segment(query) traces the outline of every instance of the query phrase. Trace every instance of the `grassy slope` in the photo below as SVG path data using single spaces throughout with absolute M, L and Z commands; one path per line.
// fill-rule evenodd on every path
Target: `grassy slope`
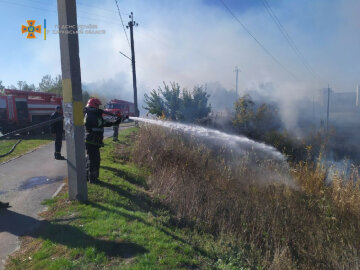
M 216 266 L 221 269 L 232 269 L 231 263 L 224 263 L 221 259 L 224 252 L 221 242 L 215 241 L 208 235 L 200 235 L 187 228 L 179 228 L 171 225 L 171 215 L 163 206 L 146 191 L 146 172 L 127 162 L 115 160 L 113 154 L 116 144 L 107 139 L 107 144 L 102 150 L 102 160 L 100 178 L 104 182 L 100 185 L 89 184 L 89 203 L 69 202 L 65 191 L 56 198 L 46 202 L 50 210 L 44 214 L 46 219 L 38 230 L 28 236 L 22 238 L 22 248 L 8 262 L 7 269 L 96 269 L 100 268 L 113 269 L 173 269 L 212 268 Z M 136 130 L 132 128 L 120 132 L 120 144 L 129 144 L 130 140 L 127 136 Z
M 48 137 L 44 138 L 39 138 L 33 137 L 35 138 L 28 138 L 19 143 L 15 149 L 10 155 L 0 158 L 0 163 L 1 163 L 16 157 L 34 149 L 35 149 L 40 146 L 48 143 L 52 141 L 53 140 Z M 6 153 L 11 150 L 12 146 L 19 140 L 0 140 L 0 155 Z

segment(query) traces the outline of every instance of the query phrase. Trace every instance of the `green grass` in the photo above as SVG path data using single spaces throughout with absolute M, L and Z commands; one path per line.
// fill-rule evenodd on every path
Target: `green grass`
M 98 185 L 88 184 L 88 203 L 71 202 L 67 201 L 67 193 L 63 192 L 56 198 L 43 202 L 50 207 L 48 211 L 44 214 L 46 219 L 37 230 L 22 238 L 22 248 L 10 258 L 6 269 L 200 269 L 242 269 L 240 265 L 243 258 L 239 258 L 240 253 L 236 252 L 236 258 L 227 255 L 231 252 L 230 241 L 221 240 L 214 240 L 213 236 L 196 232 L 189 228 L 175 226 L 174 219 L 168 209 L 160 203 L 159 199 L 152 197 L 146 183 L 148 173 L 126 160 L 113 153 L 120 149 L 132 147 L 131 134 L 136 132 L 136 128 L 131 128 L 119 132 L 119 142 L 115 143 L 107 138 L 105 147 L 101 151 L 102 158 L 100 176 L 102 183 Z
M 52 139 L 48 136 L 41 136 L 43 137 L 36 136 L 38 137 L 35 136 L 31 137 L 26 137 L 20 142 L 12 153 L 4 157 L 0 158 L 0 163 L 4 162 L 16 157 L 24 154 L 32 150 L 37 148 L 42 145 L 46 144 L 52 141 Z M 0 140 L 0 155 L 4 154 L 11 150 L 12 146 L 19 140 L 15 139 L 6 140 L 8 139 L 4 140 Z

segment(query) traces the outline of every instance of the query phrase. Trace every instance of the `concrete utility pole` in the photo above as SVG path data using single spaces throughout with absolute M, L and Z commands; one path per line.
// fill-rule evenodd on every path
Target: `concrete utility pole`
M 79 51 L 77 28 L 76 0 L 57 0 L 58 10 L 59 33 L 61 57 L 64 115 L 67 151 L 68 178 L 69 192 L 69 200 L 87 201 L 87 196 L 86 168 L 83 118 L 83 111 Z
M 327 134 L 329 131 L 329 117 L 330 101 L 330 88 L 328 84 L 328 90 L 327 105 L 327 123 L 326 121 Z
M 234 72 L 236 72 L 236 97 L 238 100 L 238 74 L 240 71 L 236 65 Z
M 130 28 L 131 49 L 131 54 L 132 54 L 131 58 L 132 64 L 133 82 L 134 97 L 135 113 L 137 117 L 139 116 L 139 112 L 137 98 L 137 86 L 136 77 L 135 58 L 134 40 L 133 33 L 133 27 L 139 25 L 133 19 L 133 13 L 132 11 L 130 16 L 129 14 L 129 19 L 130 17 L 131 21 L 129 21 L 127 28 Z

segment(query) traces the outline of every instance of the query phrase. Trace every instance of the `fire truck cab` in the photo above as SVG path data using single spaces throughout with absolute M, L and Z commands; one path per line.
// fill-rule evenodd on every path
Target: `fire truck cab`
M 104 110 L 111 113 L 116 115 L 118 117 L 122 118 L 122 120 L 128 119 L 131 116 L 135 116 L 135 107 L 133 103 L 127 101 L 115 99 L 114 99 L 110 101 L 105 105 Z M 105 119 L 106 118 L 110 116 L 104 115 Z
M 62 106 L 62 98 L 55 95 L 57 94 L 40 92 L 5 89 L 4 94 L 0 94 L 0 130 L 3 134 L 34 124 L 49 120 L 50 116 L 58 105 Z

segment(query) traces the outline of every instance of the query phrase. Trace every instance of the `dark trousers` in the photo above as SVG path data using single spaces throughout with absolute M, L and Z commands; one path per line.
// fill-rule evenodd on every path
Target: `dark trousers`
M 55 135 L 55 154 L 56 154 L 60 155 L 61 151 L 62 143 L 62 132 L 57 132 Z
M 88 178 L 90 181 L 95 180 L 97 180 L 99 176 L 100 162 L 101 161 L 100 154 L 100 148 L 99 146 L 87 143 L 86 142 L 87 160 L 87 172 Z
M 118 135 L 119 125 L 114 125 L 113 128 L 113 141 L 117 141 L 118 139 Z

